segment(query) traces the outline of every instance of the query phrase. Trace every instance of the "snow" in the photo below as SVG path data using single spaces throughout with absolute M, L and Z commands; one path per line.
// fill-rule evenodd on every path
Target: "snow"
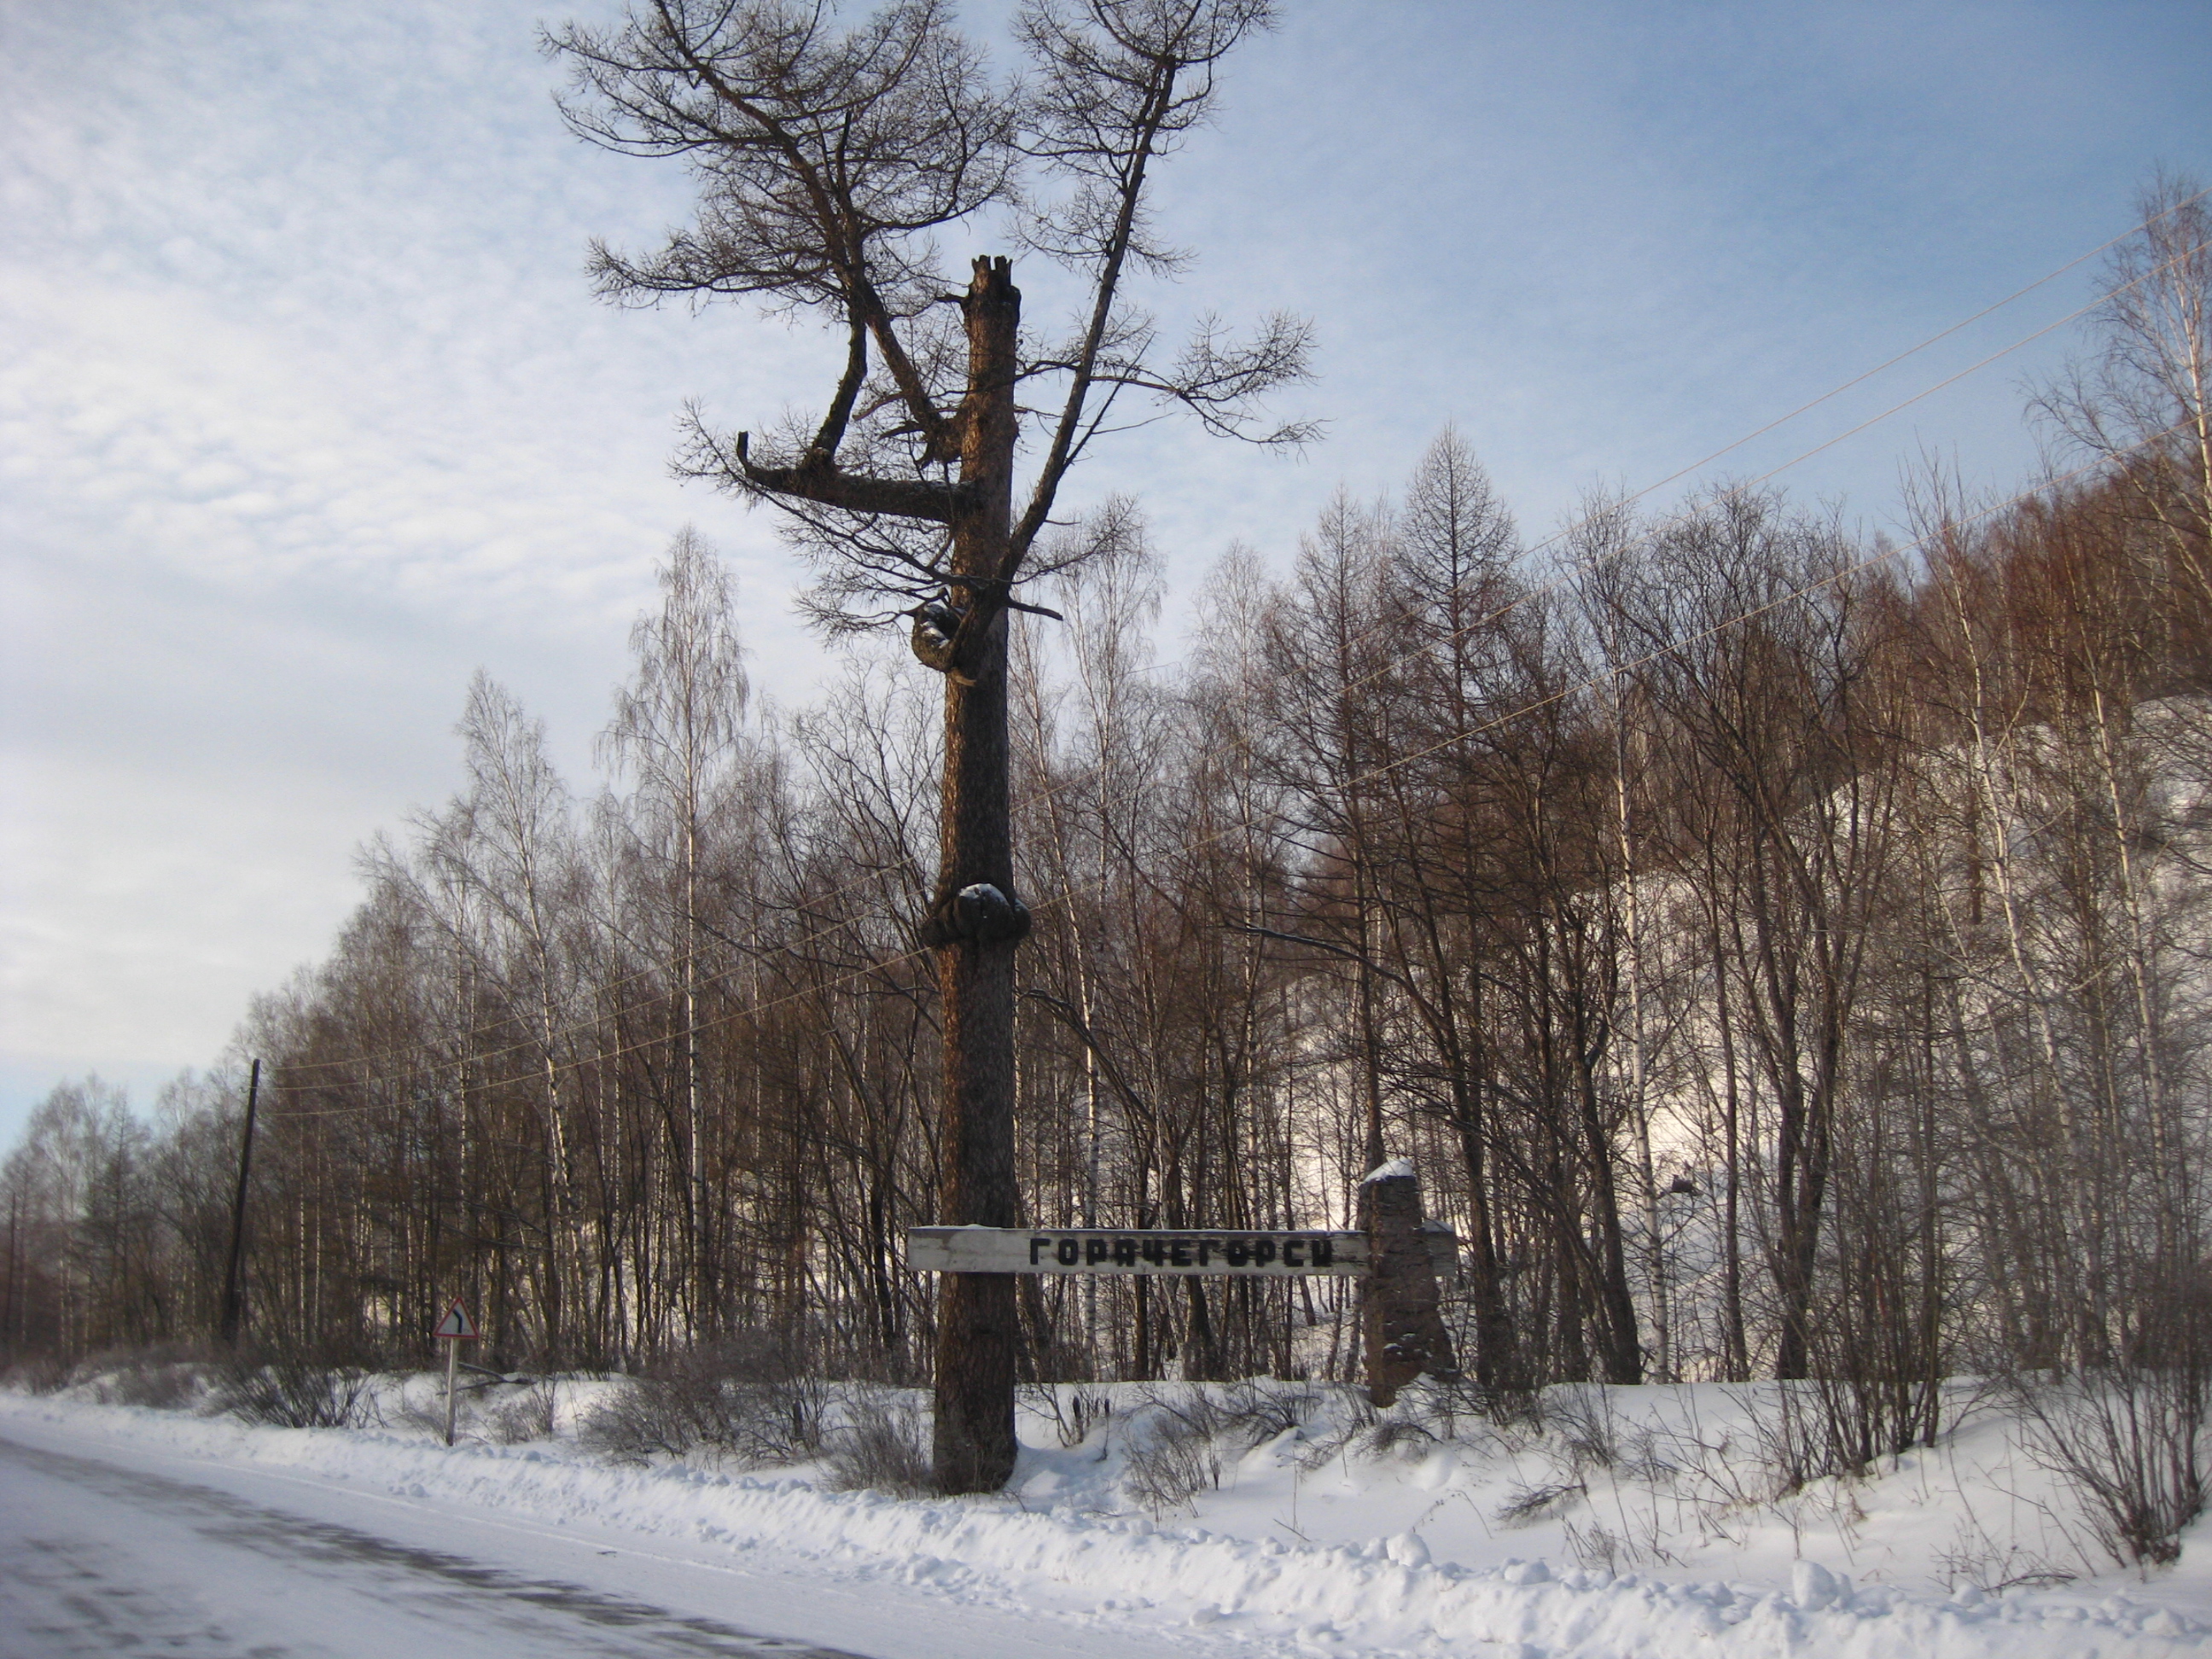
M 1503 1429 L 1467 1419 L 1379 1437 L 1345 1393 L 1263 1384 L 1318 1408 L 1244 1450 L 1219 1439 L 1220 1485 L 1148 1514 L 1122 1496 L 1126 1462 L 1166 1406 L 1206 1398 L 1193 1384 L 1095 1388 L 1115 1409 L 1077 1445 L 1063 1446 L 1042 1396 L 1024 1414 L 1024 1450 L 1011 1492 L 990 1499 L 909 1500 L 823 1490 L 805 1470 L 742 1472 L 688 1462 L 617 1468 L 580 1450 L 568 1436 L 515 1446 L 467 1442 L 448 1451 L 422 1430 L 289 1431 L 55 1396 L 0 1395 L 0 1436 L 61 1435 L 112 1462 L 165 1458 L 385 1498 L 434 1515 L 612 1536 L 854 1590 L 903 1595 L 963 1616 L 1006 1615 L 1062 1632 L 1072 1653 L 1093 1636 L 1134 1638 L 1144 1650 L 1228 1655 L 1468 1654 L 1524 1659 L 1682 1659 L 1788 1653 L 1842 1659 L 2094 1659 L 2212 1652 L 2212 1534 L 2191 1534 L 2179 1566 L 2145 1581 L 2100 1562 L 2072 1500 L 2024 1453 L 2015 1426 L 1960 1389 L 1958 1422 L 1938 1446 L 1896 1461 L 1867 1480 L 1819 1483 L 1783 1498 L 1759 1492 L 1759 1390 L 1710 1385 L 1552 1391 L 1544 1424 Z M 619 1382 L 564 1382 L 563 1425 Z M 2011 1583 L 2069 1574 L 2057 1589 Z M 1214 1388 L 1216 1402 L 1255 1395 Z M 974 1654 L 994 1650 L 978 1626 Z
M 1363 1186 L 1387 1180 L 1417 1178 L 1413 1159 L 1407 1158 L 1398 1158 L 1386 1161 L 1363 1176 L 1359 1184 Z

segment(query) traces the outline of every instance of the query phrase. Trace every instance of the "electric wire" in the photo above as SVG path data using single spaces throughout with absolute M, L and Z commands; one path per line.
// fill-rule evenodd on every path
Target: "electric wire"
M 2040 277 L 1742 436 L 1638 490 L 1607 504 L 1608 511 L 1628 507 L 1807 413 L 2032 293 L 2157 222 L 2212 195 L 2211 185 L 2075 257 Z M 1720 500 L 1738 496 L 1887 419 L 2109 302 L 2113 296 L 2148 280 L 2203 249 L 2199 243 L 1994 352 L 1764 472 L 1722 491 Z M 1547 580 L 1516 592 L 1506 604 L 1450 633 L 1447 640 L 1455 640 L 1494 624 L 1513 611 L 1556 591 L 1585 570 L 1595 571 L 1625 550 L 1613 549 L 1592 561 L 1571 562 Z M 355 1069 L 374 1060 L 428 1053 L 432 1044 L 407 1043 L 332 1059 L 304 1061 L 286 1070 L 340 1071 Z M 762 948 L 753 958 L 788 955 L 868 921 L 865 915 L 842 918 L 801 937 Z M 399 1079 L 424 1075 L 544 1048 L 549 1039 L 533 1038 L 464 1059 L 443 1060 L 425 1069 L 397 1074 Z M 876 882 L 904 872 L 889 864 L 816 896 L 817 902 L 847 896 Z M 1088 772 L 1080 772 L 1036 789 L 1017 804 L 1016 811 L 1029 809 L 1087 780 Z M 1557 545 L 1594 520 L 1595 514 L 1583 514 L 1520 553 L 1528 558 Z M 668 964 L 659 963 L 592 987 L 590 995 L 599 999 L 620 988 L 662 974 Z M 1387 662 L 1341 689 L 1355 691 L 1399 669 L 1419 653 L 1411 652 Z M 444 1040 L 449 1043 L 496 1030 L 513 1030 L 518 1022 L 511 1018 L 491 1020 Z M 573 1022 L 551 1035 L 556 1038 L 597 1030 L 599 1020 Z M 1645 537 L 1683 521 L 1686 510 L 1644 528 Z M 740 967 L 708 978 L 704 988 L 717 987 L 744 970 Z M 1389 623 L 1378 623 L 1354 638 L 1354 648 L 1382 632 Z M 301 1092 L 319 1085 L 311 1084 L 280 1085 L 277 1092 Z M 927 952 L 918 951 L 884 961 L 884 967 Z M 679 963 L 697 961 L 696 950 L 675 959 Z M 2050 486 L 2046 483 L 2011 499 L 2015 502 Z M 1623 664 L 1606 671 L 1613 676 L 1635 664 Z M 672 1040 L 677 1034 L 653 1039 L 656 1043 Z M 1888 557 L 1917 545 L 1894 550 Z
M 1399 755 L 1347 780 L 1341 789 L 1354 790 L 1407 766 L 1671 655 L 1729 629 L 1771 613 L 1922 548 L 1936 538 L 1992 518 L 2162 441 L 2189 424 L 2185 421 L 2148 435 L 2112 456 L 2100 456 L 1954 520 L 1911 542 L 1891 544 L 1759 605 L 1731 615 L 1706 627 L 1451 732 L 1423 748 Z M 919 947 L 856 967 L 829 980 L 626 1045 L 473 1084 L 477 1089 L 494 1090 L 598 1066 L 801 1001 L 930 955 L 931 947 Z M 437 1075 L 534 1045 L 522 1046 L 372 1079 L 372 1085 L 387 1086 Z M 386 1102 L 332 1108 L 283 1110 L 276 1115 L 284 1120 L 360 1115 L 389 1109 Z M 1170 855 L 1186 855 L 1212 847 L 1248 828 L 1241 824 L 1194 839 L 1170 849 Z M 1065 887 L 1038 900 L 1032 911 L 1053 908 L 1073 896 Z M 1291 823 L 1285 812 L 1266 813 L 1280 824 Z M 336 1086 L 305 1085 L 290 1093 Z

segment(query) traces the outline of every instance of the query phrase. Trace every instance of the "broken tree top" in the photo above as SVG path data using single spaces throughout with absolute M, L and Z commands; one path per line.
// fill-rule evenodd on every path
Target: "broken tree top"
M 908 1230 L 908 1266 L 918 1270 L 970 1273 L 1050 1273 L 1358 1276 L 1367 1271 L 1370 1243 L 1365 1233 L 1320 1231 L 1129 1230 L 998 1229 L 981 1227 L 921 1227 Z

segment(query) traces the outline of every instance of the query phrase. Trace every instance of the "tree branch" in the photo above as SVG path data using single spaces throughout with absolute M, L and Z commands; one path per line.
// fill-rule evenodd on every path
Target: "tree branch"
M 882 479 L 839 471 L 833 464 L 808 459 L 791 466 L 757 465 L 749 457 L 750 433 L 738 433 L 733 453 L 714 448 L 720 474 L 728 482 L 753 491 L 821 503 L 843 511 L 950 524 L 957 513 L 965 507 L 972 491 L 959 483 Z
M 1398 984 L 1411 993 L 1415 989 L 1404 975 L 1374 961 L 1364 953 L 1350 947 L 1310 937 L 1268 928 L 1229 923 L 1223 924 L 1224 930 L 1291 943 L 1308 947 L 1351 961 L 1382 977 Z

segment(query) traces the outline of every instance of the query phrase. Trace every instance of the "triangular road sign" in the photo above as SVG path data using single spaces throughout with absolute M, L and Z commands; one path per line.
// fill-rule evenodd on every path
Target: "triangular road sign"
M 479 1334 L 477 1328 L 463 1308 L 459 1299 L 455 1298 L 433 1332 L 434 1337 L 451 1340 L 478 1340 Z

